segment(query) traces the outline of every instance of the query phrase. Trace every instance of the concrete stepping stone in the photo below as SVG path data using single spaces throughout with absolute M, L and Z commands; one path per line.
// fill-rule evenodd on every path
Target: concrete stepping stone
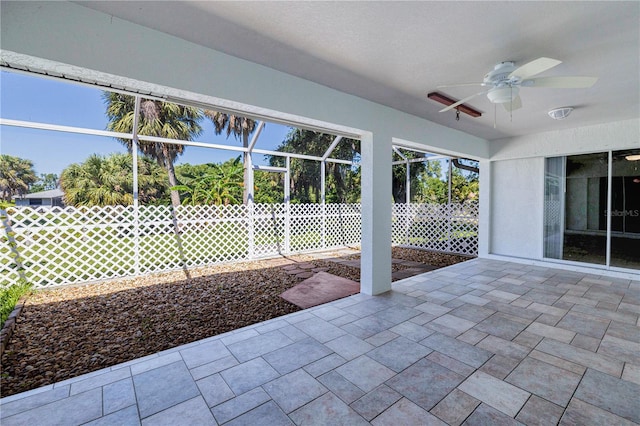
M 325 303 L 358 293 L 360 290 L 360 283 L 324 272 L 312 273 L 313 275 L 281 294 L 282 298 L 304 309 L 310 307 Z

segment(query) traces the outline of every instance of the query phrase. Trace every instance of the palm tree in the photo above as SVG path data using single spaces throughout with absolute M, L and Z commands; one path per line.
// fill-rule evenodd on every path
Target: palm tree
M 173 103 L 141 98 L 141 104 L 138 131 L 139 135 L 162 137 L 172 139 L 191 140 L 201 134 L 202 128 L 198 123 L 202 118 L 201 110 L 193 107 L 183 106 Z M 125 133 L 131 133 L 133 129 L 135 98 L 131 96 L 112 92 L 104 92 L 103 96 L 107 107 L 106 114 L 110 121 L 107 126 L 108 130 Z M 166 170 L 170 188 L 175 187 L 178 183 L 175 172 L 174 163 L 177 157 L 183 153 L 184 149 L 183 145 L 165 143 L 139 141 L 139 148 L 142 153 L 154 159 Z M 171 201 L 174 207 L 180 205 L 179 191 L 171 189 Z M 132 149 L 132 141 L 128 139 L 117 139 L 128 148 L 130 153 Z
M 116 153 L 105 157 L 95 154 L 91 155 L 85 162 L 72 164 L 63 171 L 60 178 L 60 185 L 64 193 L 65 204 L 76 207 L 83 206 L 133 205 L 133 160 L 131 154 Z M 141 204 L 154 203 L 161 199 L 167 192 L 166 177 L 164 170 L 151 159 L 147 157 L 138 157 L 138 177 L 139 199 Z
M 0 157 L 0 194 L 3 201 L 10 202 L 15 195 L 22 195 L 27 193 L 31 184 L 35 183 L 38 179 L 33 168 L 33 164 L 30 160 L 3 154 Z
M 241 195 L 243 184 L 243 169 L 240 163 L 240 156 L 234 160 L 230 160 L 221 164 L 207 164 L 207 171 L 197 174 L 183 174 L 182 179 L 186 182 L 173 188 L 183 193 L 183 204 L 194 205 L 209 205 L 213 204 L 218 205 L 238 204 L 241 200 Z
M 228 138 L 232 133 L 237 139 L 241 137 L 243 147 L 247 149 L 249 142 L 249 135 L 255 131 L 256 126 L 256 122 L 249 118 L 231 114 L 227 114 L 222 112 L 210 110 L 204 110 L 203 114 L 213 122 L 215 133 L 218 135 L 225 131 Z M 245 205 L 248 201 L 249 188 L 246 184 L 248 179 L 249 153 L 243 153 L 243 181 L 245 185 L 243 192 L 243 202 Z

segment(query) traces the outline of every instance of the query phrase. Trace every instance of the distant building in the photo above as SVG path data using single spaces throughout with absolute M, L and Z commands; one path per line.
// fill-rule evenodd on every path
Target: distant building
M 19 197 L 15 199 L 16 206 L 33 207 L 64 207 L 63 197 L 65 193 L 60 189 L 56 188 L 56 189 L 32 193 Z

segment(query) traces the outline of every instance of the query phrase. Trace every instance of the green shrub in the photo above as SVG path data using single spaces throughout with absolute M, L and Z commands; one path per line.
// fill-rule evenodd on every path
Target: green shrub
M 7 287 L 0 287 L 0 330 L 13 310 L 20 297 L 30 292 L 32 288 L 31 284 L 23 282 Z

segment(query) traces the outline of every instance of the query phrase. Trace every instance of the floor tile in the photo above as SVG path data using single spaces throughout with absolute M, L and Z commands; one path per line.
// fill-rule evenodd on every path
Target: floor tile
M 526 329 L 526 331 L 535 334 L 545 337 L 551 338 L 565 343 L 569 343 L 572 341 L 576 334 L 575 332 L 563 329 L 564 328 L 554 327 L 538 322 L 532 322 Z
M 189 369 L 218 360 L 227 356 L 231 355 L 224 344 L 218 340 L 205 343 L 180 351 L 180 353 L 185 363 Z
M 375 348 L 369 343 L 350 334 L 346 334 L 330 341 L 325 343 L 325 346 L 347 360 L 353 359 Z
M 212 407 L 230 399 L 236 396 L 235 395 L 224 380 L 219 374 L 214 374 L 197 381 L 196 384 L 201 394 L 209 407 Z
M 202 365 L 190 370 L 192 377 L 196 380 L 200 379 L 227 369 L 239 364 L 235 357 L 231 356 L 228 356 L 212 362 Z
M 347 379 L 365 392 L 369 392 L 390 378 L 394 376 L 394 372 L 388 368 L 367 356 L 363 355 L 339 367 L 335 370 Z
M 467 320 L 450 314 L 445 314 L 433 320 L 430 324 L 438 324 L 456 330 L 459 334 L 463 333 L 476 325 L 476 322 Z
M 622 372 L 623 362 L 611 358 L 603 355 L 593 353 L 584 349 L 579 348 L 551 339 L 544 338 L 536 347 L 536 350 L 550 354 L 586 367 L 595 369 L 614 376 L 620 376 Z
M 136 398 L 132 378 L 129 378 L 103 386 L 103 413 L 106 415 L 130 406 L 136 404 Z
M 475 345 L 483 339 L 488 336 L 488 334 L 474 329 L 470 329 L 456 338 L 462 341 L 471 345 Z
M 484 403 L 479 405 L 476 409 L 466 420 L 462 425 L 475 426 L 508 426 L 523 425 L 511 417 L 496 409 Z
M 102 416 L 102 388 L 94 388 L 94 389 L 43 405 L 31 410 L 25 411 L 9 417 L 2 417 L 2 426 L 23 425 L 50 425 L 73 424 L 81 424 L 98 418 Z
M 373 420 L 371 424 L 375 426 L 381 426 L 393 424 L 408 425 L 416 425 L 418 424 L 428 426 L 446 426 L 446 424 L 436 417 L 426 411 L 406 398 L 402 398 Z
M 481 401 L 457 389 L 455 389 L 450 393 L 431 410 L 430 412 L 451 426 L 459 426 L 474 410 L 481 402 Z
M 261 357 L 265 360 L 277 371 L 281 374 L 286 374 L 331 354 L 331 350 L 314 339 L 310 338 L 306 338 L 284 347 L 273 351 Z
M 600 318 L 576 312 L 568 312 L 557 325 L 558 327 L 576 332 L 586 336 L 601 339 L 609 326 L 610 320 Z
M 562 426 L 587 425 L 605 425 L 628 426 L 634 426 L 638 424 L 613 414 L 610 412 L 587 403 L 576 398 L 572 399 L 563 415 L 559 424 Z
M 433 332 L 420 325 L 410 321 L 406 321 L 389 329 L 389 331 L 407 338 L 414 341 L 419 341 L 429 336 Z
M 399 337 L 383 345 L 368 352 L 367 356 L 396 372 L 400 372 L 417 361 L 430 353 L 431 349 L 413 341 L 403 337 Z
M 622 380 L 592 369 L 588 369 L 578 387 L 575 393 L 575 397 L 587 403 L 603 409 L 633 422 L 640 423 L 640 404 L 638 404 L 638 397 L 640 394 L 640 385 L 628 381 Z
M 512 385 L 480 371 L 477 371 L 465 380 L 458 388 L 462 391 L 477 399 L 506 414 L 511 417 L 515 417 L 518 412 L 526 402 L 531 394 Z
M 513 341 L 506 340 L 495 336 L 489 335 L 476 345 L 478 348 L 482 348 L 493 353 L 516 359 L 523 359 L 530 352 L 530 348 L 517 343 Z
M 464 377 L 467 377 L 475 371 L 475 368 L 448 356 L 436 351 L 433 351 L 425 358 L 436 363 Z
M 270 401 L 257 407 L 227 423 L 228 426 L 253 426 L 262 424 L 272 426 L 293 426 L 294 424 L 278 406 L 272 401 Z
M 276 379 L 261 386 L 281 408 L 285 413 L 289 413 L 328 391 L 325 387 L 310 375 L 303 370 L 299 369 Z
M 10 402 L 2 402 L 0 413 L 0 418 L 6 418 L 24 411 L 31 410 L 36 408 L 68 397 L 69 395 L 69 386 L 56 388 L 42 392 L 26 397 L 14 400 Z
M 326 426 L 330 418 L 330 425 L 339 425 L 350 426 L 367 425 L 369 423 L 341 400 L 330 392 L 328 392 L 320 397 L 290 414 L 290 418 L 297 424 Z
M 506 357 L 499 355 L 494 355 L 491 359 L 484 364 L 479 370 L 492 376 L 502 380 L 509 375 L 514 368 L 519 364 L 520 360 L 514 358 Z
M 344 364 L 346 361 L 345 359 L 334 353 L 305 366 L 304 369 L 306 371 L 314 377 L 317 377 Z
M 580 381 L 581 376 L 530 357 L 526 357 L 508 376 L 505 381 L 565 408 L 566 407 Z
M 622 375 L 622 379 L 628 381 L 635 383 L 640 385 L 640 366 L 635 365 L 626 363 Z
M 335 371 L 330 371 L 317 378 L 319 382 L 323 384 L 328 389 L 346 403 L 349 404 L 363 396 L 365 393 L 359 388 Z
M 142 420 L 142 426 L 150 425 L 157 426 L 174 426 L 180 424 L 200 425 L 211 424 L 216 424 L 212 414 L 204 400 L 201 396 L 194 398 L 173 406 L 152 416 L 146 418 Z
M 618 360 L 630 363 L 636 365 L 640 365 L 640 343 L 633 342 L 609 335 L 605 335 L 596 353 L 613 357 Z
M 492 353 L 484 349 L 476 347 L 455 339 L 436 333 L 423 340 L 420 343 L 428 347 L 474 367 L 479 367 L 487 361 L 492 355 Z
M 351 404 L 351 407 L 363 417 L 369 421 L 377 416 L 400 399 L 402 395 L 387 386 L 383 384 L 363 396 Z
M 197 387 L 184 363 L 180 361 L 133 376 L 133 380 L 141 418 L 147 417 L 170 407 L 199 395 L 199 392 Z M 162 382 L 162 386 L 157 385 Z
M 499 313 L 496 313 L 474 326 L 475 330 L 481 331 L 507 340 L 511 340 L 527 327 L 526 325 L 510 319 L 503 314 Z
M 429 410 L 464 380 L 464 377 L 436 363 L 426 359 L 422 359 L 396 376 L 386 382 L 387 385 L 424 409 Z
M 293 343 L 293 341 L 277 330 L 269 332 L 228 345 L 227 347 L 236 358 L 241 363 L 281 348 L 289 345 Z
M 221 372 L 220 374 L 228 384 L 232 391 L 237 395 L 241 394 L 278 377 L 279 373 L 275 370 L 262 358 L 255 358 L 255 359 L 233 367 Z
M 466 304 L 462 306 L 451 311 L 450 314 L 455 316 L 461 318 L 478 323 L 482 321 L 490 316 L 497 311 L 490 309 L 470 304 Z
M 141 424 L 139 418 L 138 410 L 137 406 L 133 405 L 128 407 L 104 416 L 90 422 L 84 424 L 83 426 L 137 426 Z
M 538 426 L 557 425 L 564 411 L 563 407 L 561 407 L 534 395 L 532 395 L 521 410 L 516 417 L 517 420 L 529 426 Z
M 106 385 L 123 379 L 130 378 L 131 374 L 129 368 L 124 368 L 106 372 L 103 374 L 93 375 L 87 379 L 78 381 L 71 384 L 70 395 L 86 392 L 88 390 Z
M 218 423 L 222 424 L 247 412 L 263 404 L 271 399 L 269 395 L 260 387 L 258 387 L 237 397 L 216 406 L 211 410 Z

